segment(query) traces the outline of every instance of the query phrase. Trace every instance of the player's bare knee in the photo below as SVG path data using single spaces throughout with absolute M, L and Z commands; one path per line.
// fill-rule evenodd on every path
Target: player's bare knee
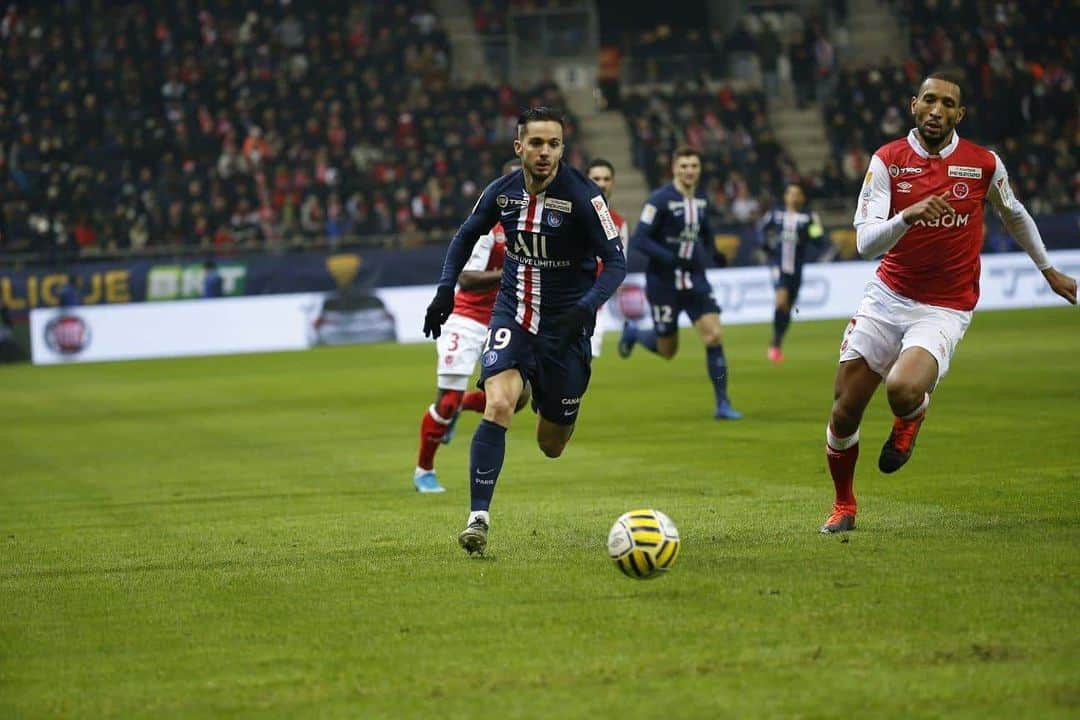
M 504 426 L 508 426 L 511 418 L 515 411 L 515 403 L 505 396 L 496 397 L 488 396 L 484 414 L 484 418 Z
M 678 350 L 678 346 L 670 346 L 658 345 L 657 349 L 657 353 L 662 359 L 671 360 L 676 356 Z
M 889 378 L 886 385 L 889 404 L 896 414 L 905 414 L 922 402 L 925 390 L 920 384 L 906 379 L 895 378 Z
M 854 407 L 841 396 L 834 401 L 830 418 L 830 426 L 835 434 L 839 437 L 847 437 L 854 433 L 859 427 L 863 410 Z

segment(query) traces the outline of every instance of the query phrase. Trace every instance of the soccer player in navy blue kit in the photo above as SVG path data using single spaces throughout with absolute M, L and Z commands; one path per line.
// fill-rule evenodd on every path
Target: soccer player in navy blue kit
M 647 200 L 630 243 L 634 249 L 647 255 L 646 294 L 652 310 L 653 330 L 644 331 L 631 322 L 626 323 L 618 346 L 619 356 L 628 357 L 636 344 L 666 359 L 674 358 L 678 350 L 678 320 L 680 313 L 686 312 L 705 345 L 708 376 L 715 392 L 715 419 L 738 420 L 743 415 L 733 407 L 727 395 L 728 371 L 722 340 L 720 312 L 705 274 L 705 247 L 710 248 L 719 263 L 720 258 L 713 248 L 713 238 L 707 218 L 708 200 L 698 186 L 701 173 L 700 154 L 691 147 L 679 147 L 672 158 L 673 182 L 654 191 Z
M 769 251 L 775 292 L 775 303 L 772 341 L 767 352 L 768 360 L 778 364 L 783 361 L 782 342 L 791 320 L 791 310 L 795 303 L 801 286 L 803 269 L 809 246 L 821 240 L 825 234 L 817 214 L 805 211 L 806 195 L 802 186 L 797 183 L 790 183 L 784 190 L 784 210 L 775 209 L 766 212 L 759 221 L 758 227 L 763 239 L 763 246 Z
M 598 308 L 613 294 L 625 276 L 626 266 L 618 231 L 599 188 L 579 171 L 563 163 L 563 118 L 549 107 L 529 108 L 519 118 L 514 148 L 523 168 L 497 179 L 483 191 L 473 210 L 451 241 L 435 297 L 426 311 L 424 333 L 437 338 L 453 307 L 453 288 L 478 238 L 500 221 L 507 235 L 503 274 L 481 358 L 480 384 L 487 396 L 484 415 L 473 436 L 470 453 L 471 509 L 466 527 L 459 535 L 459 544 L 469 553 L 484 553 L 490 524 L 489 506 L 505 455 L 505 436 L 526 381 L 531 385 L 534 405 L 538 411 L 537 442 L 546 457 L 560 457 L 573 432 L 591 373 L 590 341 Z M 597 275 L 597 258 L 603 261 L 603 270 Z

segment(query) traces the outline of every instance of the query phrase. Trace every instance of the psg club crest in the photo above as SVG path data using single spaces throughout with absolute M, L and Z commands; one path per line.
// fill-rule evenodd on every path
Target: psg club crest
M 563 221 L 563 217 L 561 213 L 556 211 L 548 211 L 547 216 L 547 224 L 552 227 L 556 228 L 560 226 Z
M 91 335 L 89 326 L 79 316 L 67 314 L 57 317 L 49 321 L 44 330 L 44 337 L 47 347 L 54 352 L 63 355 L 74 355 L 85 349 L 90 341 Z
M 481 362 L 485 368 L 490 367 L 494 365 L 498 359 L 498 353 L 495 351 L 488 351 L 483 354 Z

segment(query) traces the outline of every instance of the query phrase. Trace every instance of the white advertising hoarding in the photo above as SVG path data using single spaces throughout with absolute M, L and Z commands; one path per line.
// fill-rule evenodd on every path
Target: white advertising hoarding
M 33 310 L 29 316 L 33 364 L 99 361 L 305 349 L 311 346 L 310 318 L 318 309 L 323 293 L 301 294 L 88 306 L 67 310 L 52 308 Z
M 873 278 L 878 262 L 812 263 L 805 267 L 797 307 L 799 320 L 839 318 L 847 319 L 857 310 L 866 282 Z M 1004 309 L 1058 305 L 1066 302 L 1053 293 L 1028 256 L 1022 252 L 982 256 L 981 297 L 977 310 Z M 725 324 L 770 322 L 773 316 L 774 292 L 769 268 L 763 267 L 711 269 L 707 274 Z M 434 286 L 412 286 L 380 289 L 376 292 L 396 319 L 399 342 L 423 341 L 422 327 L 425 310 L 434 295 Z M 1075 277 L 1080 276 L 1080 250 L 1049 252 L 1055 267 Z M 598 330 L 607 331 L 621 329 L 623 319 L 616 303 L 608 303 L 598 317 Z M 646 280 L 641 273 L 628 275 L 623 287 L 637 285 L 643 288 Z M 682 326 L 690 325 L 684 314 L 680 320 Z M 645 326 L 651 323 L 646 312 Z
M 30 316 L 33 363 L 45 364 L 305 349 L 317 344 L 395 340 L 402 342 L 422 341 L 423 314 L 434 293 L 434 285 L 377 289 L 347 303 L 333 302 L 327 293 L 313 293 L 76 307 L 66 311 L 53 308 L 34 309 Z M 850 317 L 858 305 L 866 282 L 875 274 L 876 261 L 807 265 L 797 305 L 800 320 Z M 1065 303 L 1053 293 L 1025 253 L 982 256 L 980 310 L 1034 307 Z M 713 269 L 707 272 L 725 324 L 766 322 L 772 319 L 774 292 L 768 267 Z M 1056 268 L 1080 277 L 1080 251 L 1058 251 L 1049 254 Z M 617 301 L 606 305 L 597 321 L 601 332 L 620 329 L 623 319 Z M 622 288 L 644 287 L 644 276 L 629 275 Z

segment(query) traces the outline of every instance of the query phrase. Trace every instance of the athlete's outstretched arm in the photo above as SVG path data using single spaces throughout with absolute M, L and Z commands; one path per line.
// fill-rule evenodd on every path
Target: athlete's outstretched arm
M 490 184 L 481 195 L 469 216 L 455 234 L 449 245 L 439 282 L 440 286 L 453 288 L 472 253 L 478 239 L 492 228 L 498 220 L 498 210 Z
M 602 197 L 598 195 L 590 200 L 592 212 L 588 212 L 585 224 L 590 240 L 595 248 L 595 255 L 603 261 L 603 269 L 597 277 L 593 286 L 578 303 L 595 313 L 603 303 L 613 295 L 626 276 L 626 261 L 618 230 Z
M 987 198 L 1001 219 L 1008 232 L 1026 252 L 1044 276 L 1053 290 L 1072 304 L 1077 304 L 1077 284 L 1075 279 L 1057 270 L 1052 266 L 1038 228 L 1030 214 L 1011 191 L 1007 172 L 1001 159 L 995 152 L 996 166 Z
M 631 239 L 631 244 L 635 249 L 640 251 L 650 258 L 665 265 L 673 267 L 677 261 L 675 253 L 670 250 L 658 239 L 660 231 L 657 216 L 661 210 L 651 202 L 647 202 L 643 207 L 642 212 Z
M 493 227 L 498 219 L 498 211 L 493 196 L 492 187 L 490 184 L 481 195 L 469 216 L 456 233 L 449 246 L 435 296 L 426 310 L 423 331 L 425 336 L 438 338 L 441 333 L 441 328 L 453 310 L 454 304 L 453 291 L 458 278 L 470 257 L 479 238 Z

